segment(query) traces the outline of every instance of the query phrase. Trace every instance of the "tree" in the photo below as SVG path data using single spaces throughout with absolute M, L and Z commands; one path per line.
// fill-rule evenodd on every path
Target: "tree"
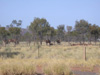
M 79 40 L 78 35 L 78 33 L 74 30 L 70 32 L 70 37 L 73 41 L 74 43 L 74 41 L 77 42 Z
M 72 26 L 67 26 L 68 36 L 69 36 L 68 39 L 69 44 L 71 42 L 69 41 L 70 39 L 70 33 L 72 29 Z
M 93 25 L 89 24 L 89 26 L 88 31 L 86 35 L 88 39 L 88 43 L 91 44 L 92 37 L 91 32 L 91 26 Z
M 19 27 L 22 23 L 22 20 L 17 20 L 19 21 L 13 20 L 11 24 L 9 25 L 12 27 L 17 27 L 15 26 Z
M 35 39 L 38 38 L 39 38 L 40 42 L 40 43 L 42 46 L 43 36 L 45 36 L 48 30 L 48 29 L 50 26 L 46 19 L 42 18 L 41 19 L 39 18 L 35 18 L 33 22 L 30 24 L 29 28 L 32 33 L 33 34 Z
M 48 37 L 49 35 L 50 39 L 50 40 L 54 40 L 54 36 L 56 35 L 56 31 L 53 27 L 49 27 L 47 33 L 46 33 Z
M 9 30 L 10 33 L 12 38 L 16 38 L 17 39 L 20 34 L 21 30 L 21 28 L 15 27 L 10 27 Z
M 4 28 L 6 27 L 0 27 L 0 35 L 2 40 L 8 38 L 6 37 L 10 35 L 9 32 Z
M 22 20 L 19 20 L 17 23 L 17 27 L 21 26 L 22 22 Z
M 60 39 L 64 40 L 65 39 L 61 39 L 64 38 L 65 33 L 63 32 L 65 32 L 64 25 L 59 25 L 57 28 L 57 35 L 58 39 Z
M 20 19 L 19 21 L 13 20 L 11 24 L 9 25 L 7 25 L 7 26 L 12 38 L 18 39 L 20 35 L 21 29 L 19 26 L 21 26 L 22 22 Z
M 94 24 L 95 25 L 91 26 L 91 30 L 90 31 L 92 36 L 94 36 L 95 40 L 95 45 L 96 43 L 96 42 L 99 36 L 99 27 L 98 26 Z
M 79 20 L 81 21 L 76 21 L 75 28 L 75 29 L 79 36 L 77 37 L 80 37 L 79 41 L 80 39 L 80 44 L 82 39 L 83 40 L 83 44 L 86 38 L 87 38 L 86 35 L 88 32 L 89 26 L 88 22 L 84 20 Z
M 31 37 L 32 37 L 31 33 L 27 31 L 23 36 L 27 42 L 27 44 L 31 45 L 30 44 L 32 39 Z

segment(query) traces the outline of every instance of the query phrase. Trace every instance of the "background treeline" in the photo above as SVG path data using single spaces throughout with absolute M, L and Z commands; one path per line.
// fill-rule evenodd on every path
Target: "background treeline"
M 84 44 L 84 42 L 89 42 L 87 43 L 91 44 L 91 42 L 95 42 L 96 45 L 96 43 L 99 39 L 100 35 L 100 27 L 98 25 L 94 24 L 92 25 L 91 23 L 87 23 L 89 22 L 84 20 L 83 19 L 79 21 L 77 21 L 76 20 L 75 25 L 74 27 L 67 25 L 66 28 L 64 24 L 62 24 L 57 26 L 57 29 L 53 28 L 55 27 L 50 26 L 49 22 L 44 18 L 34 18 L 33 22 L 31 22 L 29 26 L 25 29 L 21 28 L 22 21 L 20 19 L 19 21 L 13 20 L 10 25 L 8 25 L 5 27 L 0 26 L 0 40 L 9 39 L 16 39 L 20 41 L 25 41 L 29 42 L 33 41 L 36 42 L 40 42 L 41 45 L 42 43 L 42 42 L 49 39 L 50 40 L 53 42 L 54 42 L 58 39 L 62 41 L 64 41 L 69 42 L 70 45 L 70 42 L 78 42 L 81 44 Z

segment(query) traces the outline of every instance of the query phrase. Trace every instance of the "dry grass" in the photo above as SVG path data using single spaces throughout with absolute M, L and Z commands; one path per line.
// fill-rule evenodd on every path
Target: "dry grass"
M 85 47 L 87 48 L 87 61 L 84 61 L 83 58 L 84 46 L 68 46 L 68 44 L 64 42 L 60 45 L 46 46 L 45 43 L 40 47 L 39 52 L 39 59 L 38 57 L 38 53 L 37 46 L 34 46 L 32 42 L 30 46 L 28 46 L 25 42 L 21 42 L 20 44 L 15 47 L 13 47 L 13 44 L 7 45 L 7 47 L 0 47 L 0 75 L 34 75 L 37 71 L 37 66 L 41 66 L 43 71 L 43 73 L 47 74 L 48 75 L 60 75 L 64 73 L 66 75 L 70 75 L 72 74 L 70 68 L 72 66 L 78 66 L 76 65 L 91 67 L 91 71 L 92 69 L 92 67 L 95 66 L 99 65 L 100 67 L 100 50 L 99 46 L 89 46 Z

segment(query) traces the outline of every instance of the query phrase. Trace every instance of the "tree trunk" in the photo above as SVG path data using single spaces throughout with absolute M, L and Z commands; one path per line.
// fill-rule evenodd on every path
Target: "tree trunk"
M 34 47 L 36 42 L 37 41 L 36 36 L 35 34 L 34 39 Z
M 41 38 L 40 43 L 42 46 L 42 40 Z
M 91 45 L 91 35 L 90 37 L 90 40 L 89 41 Z
M 41 31 L 39 35 L 40 41 L 41 46 L 42 44 L 43 36 Z
M 42 35 L 40 35 L 40 43 L 42 46 L 42 42 L 43 38 Z
M 84 34 L 82 35 L 83 43 L 83 45 L 85 41 L 84 37 Z

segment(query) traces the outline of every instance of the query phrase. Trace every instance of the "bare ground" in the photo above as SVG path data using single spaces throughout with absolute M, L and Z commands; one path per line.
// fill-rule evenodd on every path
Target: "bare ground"
M 71 67 L 71 69 L 74 75 L 99 75 L 100 71 L 100 66 L 96 66 L 92 68 L 92 69 L 88 67 Z

